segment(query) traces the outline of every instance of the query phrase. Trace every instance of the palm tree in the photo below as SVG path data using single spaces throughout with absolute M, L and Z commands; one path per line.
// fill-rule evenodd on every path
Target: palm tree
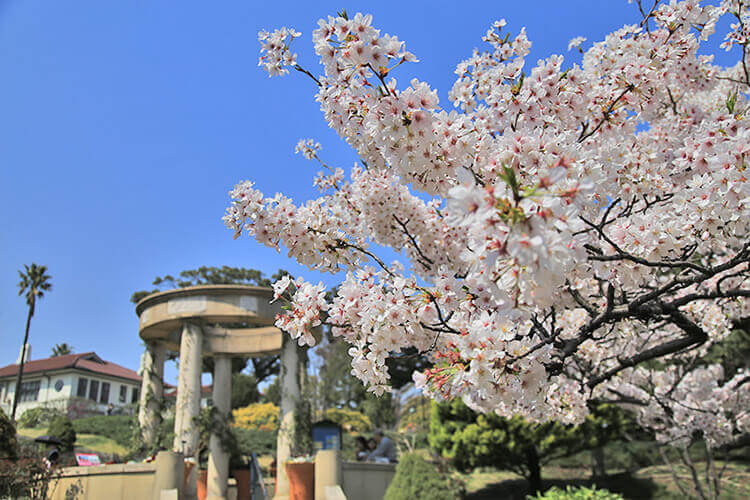
M 54 346 L 52 350 L 52 357 L 56 357 L 65 355 L 72 354 L 73 350 L 72 346 L 66 343 L 59 343 Z
M 19 369 L 17 376 L 11 415 L 11 420 L 15 422 L 15 415 L 21 391 L 21 387 L 26 353 L 26 346 L 28 342 L 30 322 L 33 315 L 34 315 L 37 298 L 41 299 L 44 295 L 44 292 L 49 290 L 53 287 L 50 282 L 51 276 L 46 274 L 47 270 L 46 266 L 42 266 L 32 263 L 31 266 L 25 265 L 25 272 L 18 271 L 21 280 L 18 284 L 19 290 L 19 295 L 25 294 L 26 302 L 29 307 Z

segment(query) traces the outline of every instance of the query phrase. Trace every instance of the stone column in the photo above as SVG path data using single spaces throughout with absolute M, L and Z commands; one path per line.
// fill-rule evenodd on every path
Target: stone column
M 142 373 L 142 382 L 139 407 L 138 420 L 143 441 L 147 445 L 154 444 L 158 436 L 158 431 L 162 418 L 161 414 L 163 395 L 163 374 L 166 352 L 164 346 L 156 342 L 148 342 L 143 358 Z
M 207 500 L 227 500 L 227 484 L 229 469 L 229 452 L 224 449 L 220 434 L 212 432 L 209 445 L 209 456 L 207 482 Z M 215 356 L 214 361 L 214 368 L 212 388 L 213 405 L 216 409 L 217 417 L 225 422 L 227 426 L 231 407 L 231 358 L 227 356 Z M 219 430 L 226 429 L 222 426 Z
M 180 347 L 180 364 L 175 412 L 175 428 L 174 451 L 181 452 L 186 457 L 193 457 L 197 452 L 199 431 L 194 424 L 193 419 L 200 413 L 202 360 L 202 349 L 203 335 L 200 327 L 186 321 L 183 325 Z
M 282 333 L 281 366 L 280 375 L 281 396 L 279 418 L 280 425 L 277 437 L 277 468 L 275 500 L 284 500 L 289 498 L 289 484 L 285 466 L 287 461 L 291 457 L 292 435 L 294 424 L 294 418 L 295 406 L 301 395 L 299 379 L 299 349 L 294 339 L 286 333 Z
M 315 500 L 326 500 L 327 497 L 326 492 L 326 487 L 341 485 L 342 481 L 341 463 L 338 450 L 330 449 L 332 450 L 319 450 L 315 456 L 315 470 L 314 474 L 315 488 Z
M 155 470 L 152 494 L 153 500 L 161 500 L 163 490 L 176 490 L 178 497 L 181 492 L 184 478 L 184 463 L 182 454 L 169 451 L 162 451 L 157 454 L 155 461 Z

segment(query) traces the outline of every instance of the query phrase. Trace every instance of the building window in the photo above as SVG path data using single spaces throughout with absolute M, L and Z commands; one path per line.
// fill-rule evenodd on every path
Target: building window
M 95 401 L 97 400 L 99 386 L 99 382 L 95 380 L 91 380 L 89 391 L 89 399 Z
M 78 383 L 77 391 L 76 395 L 81 398 L 85 398 L 87 393 L 88 380 L 84 378 L 79 378 Z
M 108 403 L 109 401 L 109 396 L 110 384 L 106 382 L 102 382 L 101 388 L 100 401 L 102 403 Z
M 25 382 L 21 384 L 21 389 L 19 398 L 21 402 L 33 401 L 37 400 L 40 387 L 40 381 L 35 381 L 31 382 Z
M 119 398 L 119 402 L 124 403 L 126 402 L 127 396 L 127 386 L 121 384 L 120 389 Z
M 133 403 L 137 403 L 138 401 L 138 397 L 139 393 L 138 389 L 134 387 L 133 390 L 132 394 L 132 398 L 131 402 Z

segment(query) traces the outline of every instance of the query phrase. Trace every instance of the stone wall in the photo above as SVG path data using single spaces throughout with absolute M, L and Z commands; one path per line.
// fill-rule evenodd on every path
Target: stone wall
M 153 463 L 145 464 L 116 464 L 110 465 L 64 468 L 60 470 L 60 477 L 50 483 L 48 498 L 52 500 L 66 500 L 66 492 L 78 490 L 77 500 L 87 500 L 104 499 L 108 500 L 151 499 L 155 468 Z
M 385 495 L 387 489 L 394 477 L 396 466 L 393 464 L 385 464 L 362 462 L 342 462 L 342 489 L 347 499 L 368 500 L 382 500 Z

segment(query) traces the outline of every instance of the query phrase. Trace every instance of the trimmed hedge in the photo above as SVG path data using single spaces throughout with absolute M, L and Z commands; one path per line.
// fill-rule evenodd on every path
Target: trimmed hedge
M 420 455 L 412 453 L 402 456 L 397 467 L 395 476 L 388 489 L 384 498 L 386 500 L 454 500 L 460 496 L 454 490 L 455 486 L 449 477 L 438 470 L 436 466 L 428 462 Z
M 119 444 L 123 446 L 129 446 L 131 441 L 136 424 L 135 417 L 127 415 L 101 415 L 78 419 L 73 421 L 73 427 L 78 434 L 91 434 L 104 436 L 112 439 Z

